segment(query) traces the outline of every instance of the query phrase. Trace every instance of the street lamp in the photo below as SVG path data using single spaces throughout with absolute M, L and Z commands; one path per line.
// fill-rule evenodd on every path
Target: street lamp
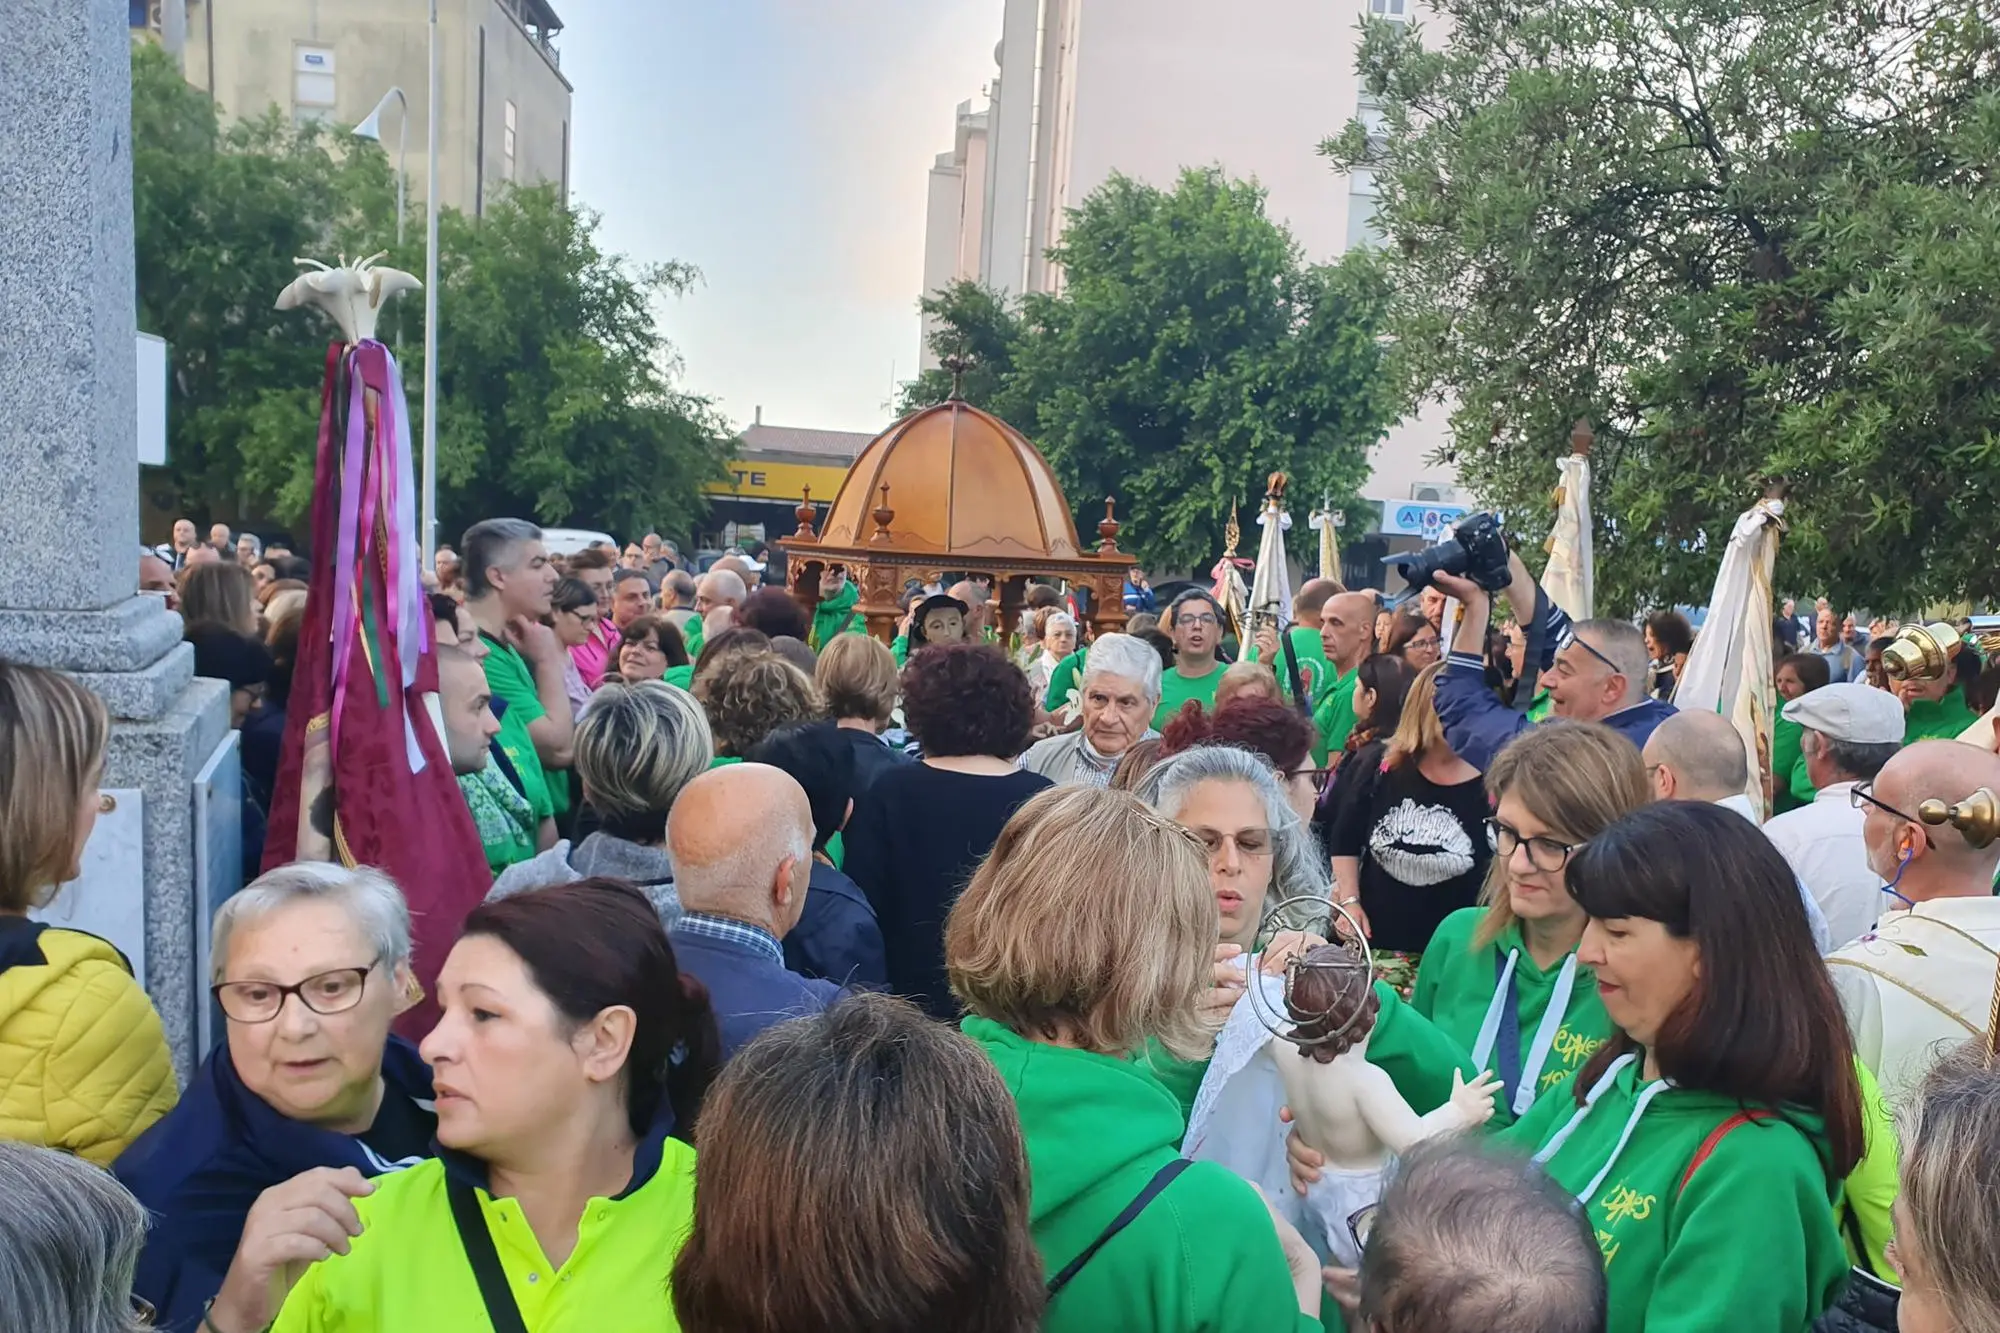
M 437 512 L 437 345 L 439 289 L 438 268 L 440 73 L 438 45 L 438 2 L 430 0 L 428 22 L 428 72 L 427 117 L 428 124 L 425 295 L 425 355 L 423 393 L 422 462 L 420 527 L 423 569 L 435 567 Z
M 392 87 L 380 100 L 367 116 L 351 132 L 352 136 L 381 143 L 381 117 L 389 107 L 392 100 L 400 105 L 401 114 L 397 168 L 396 235 L 397 252 L 400 259 L 404 240 L 406 206 L 408 105 L 406 96 L 400 87 Z

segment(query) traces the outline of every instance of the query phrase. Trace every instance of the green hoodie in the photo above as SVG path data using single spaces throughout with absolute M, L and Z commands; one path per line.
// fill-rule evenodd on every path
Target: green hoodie
M 844 580 L 838 593 L 817 603 L 810 632 L 810 645 L 816 651 L 825 647 L 834 637 L 843 632 L 865 632 L 864 618 L 854 609 L 858 601 L 858 589 L 851 580 Z
M 1403 1003 L 1387 985 L 1377 984 L 1381 1010 L 1369 1043 L 1369 1060 L 1386 1071 L 1415 1110 L 1424 1114 L 1448 1101 L 1453 1070 L 1467 1070 L 1508 954 L 1518 949 L 1513 986 L 1517 997 L 1518 1050 L 1525 1068 L 1560 977 L 1561 965 L 1543 971 L 1528 953 L 1518 923 L 1511 923 L 1492 943 L 1475 949 L 1471 941 L 1487 908 L 1477 907 L 1455 911 L 1440 924 L 1421 960 L 1410 1003 Z M 1615 1030 L 1598 996 L 1592 970 L 1577 967 L 1562 1021 L 1554 1031 L 1538 1080 L 1537 1098 L 1566 1081 Z M 1496 1105 L 1500 1123 L 1512 1118 L 1504 1097 Z M 1490 1054 L 1484 1067 L 1497 1070 L 1498 1060 Z
M 1642 1103 L 1644 1088 L 1636 1056 L 1617 1071 L 1588 1110 L 1579 1113 L 1574 1078 L 1556 1095 L 1544 1097 L 1514 1126 L 1495 1135 L 1496 1141 L 1524 1152 L 1541 1153 L 1575 1123 L 1543 1165 L 1551 1178 L 1582 1201 L 1605 1260 L 1609 1297 L 1608 1333 L 1804 1333 L 1833 1301 L 1847 1278 L 1848 1261 L 1832 1212 L 1837 1189 L 1826 1180 L 1820 1122 L 1801 1110 L 1736 1126 L 1710 1144 L 1711 1135 L 1744 1110 L 1733 1098 L 1666 1087 Z
M 1049 1333 L 1242 1333 L 1320 1330 L 1319 1321 L 1302 1314 L 1269 1213 L 1253 1187 L 1215 1163 L 1191 1165 L 1128 1226 L 1098 1252 L 1051 1304 L 1042 1327 Z M 962 1029 L 988 1052 L 1017 1103 L 1031 1174 L 1031 1230 L 1050 1277 L 1085 1249 L 1175 1156 L 1186 1125 L 1180 1104 L 1160 1082 L 1132 1061 L 1031 1041 L 990 1020 L 967 1017 Z

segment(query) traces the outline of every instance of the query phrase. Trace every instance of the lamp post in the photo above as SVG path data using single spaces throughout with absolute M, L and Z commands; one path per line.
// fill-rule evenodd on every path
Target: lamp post
M 392 87 L 380 100 L 363 121 L 356 125 L 351 132 L 352 136 L 381 143 L 381 118 L 393 99 L 399 105 L 402 113 L 399 134 L 397 170 L 396 234 L 397 256 L 401 262 L 404 239 L 406 205 L 408 105 L 406 95 L 400 87 Z
M 438 2 L 430 0 L 428 26 L 428 119 L 425 287 L 425 348 L 423 402 L 421 505 L 420 519 L 423 569 L 434 569 L 436 552 L 437 400 L 438 267 L 440 76 L 438 45 Z

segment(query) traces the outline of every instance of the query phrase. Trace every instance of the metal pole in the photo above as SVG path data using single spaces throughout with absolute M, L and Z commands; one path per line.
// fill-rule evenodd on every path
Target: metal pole
M 408 109 L 407 98 L 397 89 L 402 112 L 399 145 L 397 185 L 397 227 L 396 232 L 397 262 L 406 262 L 403 251 L 405 235 L 408 129 Z
M 437 30 L 438 17 L 437 0 L 429 0 L 428 136 L 426 220 L 425 305 L 421 509 L 422 552 L 425 569 L 434 568 L 437 542 L 437 348 L 439 292 L 438 261 L 440 76 Z

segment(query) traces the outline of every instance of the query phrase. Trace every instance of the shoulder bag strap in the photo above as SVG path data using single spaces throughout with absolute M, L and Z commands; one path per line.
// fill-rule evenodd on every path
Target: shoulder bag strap
M 460 1181 L 447 1179 L 446 1190 L 454 1222 L 479 1289 L 494 1333 L 527 1333 L 526 1325 L 510 1288 L 474 1189 Z
M 1283 627 L 1279 633 L 1280 650 L 1285 660 L 1289 684 L 1295 708 L 1309 719 L 1312 713 L 1312 702 L 1306 697 L 1295 647 L 1290 637 L 1290 627 Z
M 1692 1157 L 1679 1182 L 1676 1193 L 1682 1193 L 1696 1171 L 1714 1152 L 1724 1138 L 1735 1130 L 1747 1124 L 1772 1118 L 1771 1112 L 1762 1111 L 1748 1111 L 1735 1114 L 1719 1124 L 1705 1139 Z
M 1047 1295 L 1052 1300 L 1097 1253 L 1105 1244 L 1133 1222 L 1156 1197 L 1192 1163 L 1188 1158 L 1177 1157 L 1157 1172 L 1142 1190 L 1089 1245 L 1047 1283 Z

